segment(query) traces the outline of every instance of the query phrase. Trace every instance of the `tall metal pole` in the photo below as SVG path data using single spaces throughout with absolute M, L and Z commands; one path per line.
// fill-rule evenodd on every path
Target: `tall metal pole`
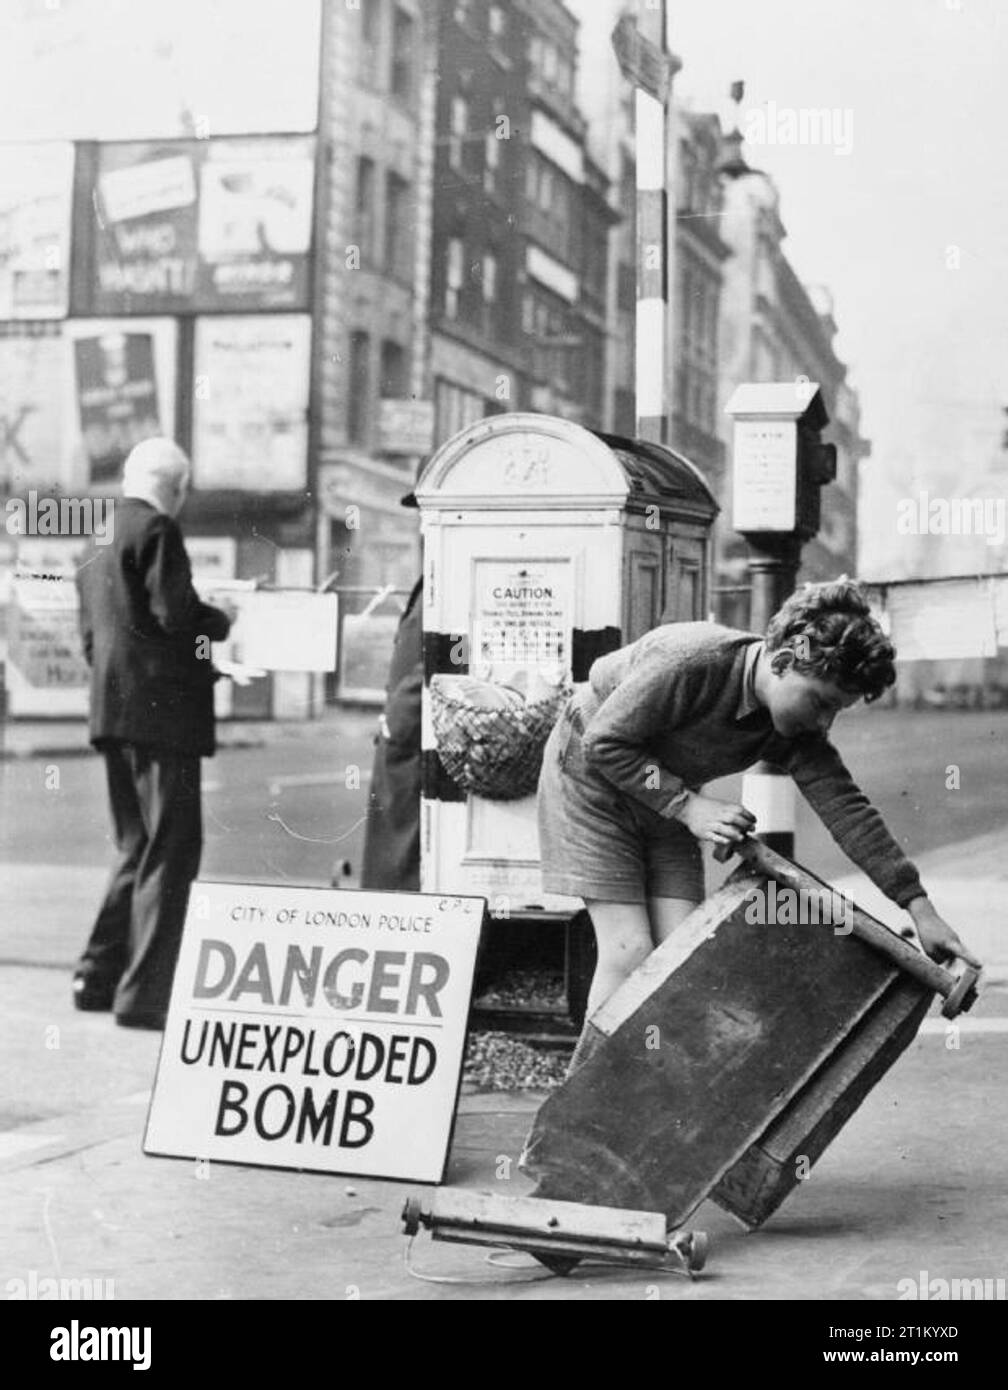
M 670 196 L 674 165 L 669 156 L 669 131 L 672 77 L 681 64 L 666 48 L 666 0 L 638 0 L 636 19 L 628 13 L 623 16 L 613 32 L 613 44 L 624 76 L 635 86 L 636 248 L 635 360 L 635 429 L 637 437 L 667 443 L 669 430 L 671 316 L 670 311 L 670 263 L 673 244 L 669 213 L 675 202 Z
M 751 582 L 750 627 L 753 632 L 765 633 L 771 619 L 786 599 L 794 592 L 797 572 L 801 561 L 801 541 L 795 537 L 767 537 L 766 542 L 756 542 L 751 535 L 748 539 L 748 565 Z M 743 776 L 742 801 L 758 818 L 759 837 L 770 849 L 789 858 L 794 855 L 796 806 L 794 784 L 788 773 L 775 764 L 761 760 Z

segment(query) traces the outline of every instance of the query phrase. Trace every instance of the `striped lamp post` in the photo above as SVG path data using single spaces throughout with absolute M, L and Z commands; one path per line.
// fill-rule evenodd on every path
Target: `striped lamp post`
M 671 261 L 675 243 L 670 226 L 675 207 L 670 191 L 674 162 L 669 156 L 669 137 L 671 82 L 682 63 L 666 49 L 666 0 L 639 0 L 637 17 L 624 13 L 613 32 L 612 43 L 624 77 L 635 86 L 635 111 L 637 264 L 635 330 L 635 409 L 637 438 L 667 444 L 669 435 L 672 332 L 670 303 Z

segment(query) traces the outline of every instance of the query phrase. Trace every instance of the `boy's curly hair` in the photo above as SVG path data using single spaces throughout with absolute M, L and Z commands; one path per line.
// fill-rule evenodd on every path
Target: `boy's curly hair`
M 766 649 L 772 656 L 789 650 L 793 655 L 791 666 L 796 672 L 833 682 L 846 690 L 860 695 L 870 704 L 895 683 L 895 649 L 872 614 L 861 584 L 842 576 L 839 580 L 807 585 L 788 599 L 770 621 L 766 634 Z M 780 670 L 785 663 L 774 661 L 774 670 Z

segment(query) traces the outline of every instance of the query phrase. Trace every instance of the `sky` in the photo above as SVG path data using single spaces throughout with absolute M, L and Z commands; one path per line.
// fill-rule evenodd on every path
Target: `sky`
M 863 569 L 884 569 L 893 529 L 885 522 L 900 496 L 917 496 L 923 487 L 953 498 L 976 486 L 1003 494 L 1008 454 L 999 448 L 1008 406 L 1008 165 L 1003 146 L 1004 83 L 1008 74 L 1008 4 L 993 0 L 669 0 L 669 45 L 684 63 L 675 80 L 676 98 L 698 109 L 727 113 L 730 83 L 745 80 L 741 128 L 752 128 L 754 112 L 827 108 L 838 113 L 841 154 L 833 145 L 753 144 L 743 147 L 748 163 L 771 173 L 780 190 L 782 219 L 788 233 L 783 249 L 805 284 L 825 284 L 832 292 L 839 331 L 835 344 L 861 397 L 864 433 L 874 448 L 862 471 Z M 583 20 L 586 54 L 597 53 L 600 33 L 612 25 L 610 0 L 569 0 L 569 8 Z

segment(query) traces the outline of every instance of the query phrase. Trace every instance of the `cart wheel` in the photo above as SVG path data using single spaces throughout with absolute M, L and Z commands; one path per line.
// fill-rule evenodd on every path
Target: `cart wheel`
M 702 1270 L 706 1263 L 709 1247 L 709 1241 L 705 1231 L 693 1231 L 690 1235 L 686 1249 L 686 1257 L 687 1269 L 691 1274 Z
M 534 1258 L 557 1276 L 563 1277 L 568 1275 L 581 1262 L 579 1257 L 573 1256 L 547 1253 L 539 1251 L 532 1251 Z
M 405 1235 L 413 1236 L 419 1231 L 422 1208 L 420 1200 L 414 1196 L 406 1199 L 401 1216 Z

